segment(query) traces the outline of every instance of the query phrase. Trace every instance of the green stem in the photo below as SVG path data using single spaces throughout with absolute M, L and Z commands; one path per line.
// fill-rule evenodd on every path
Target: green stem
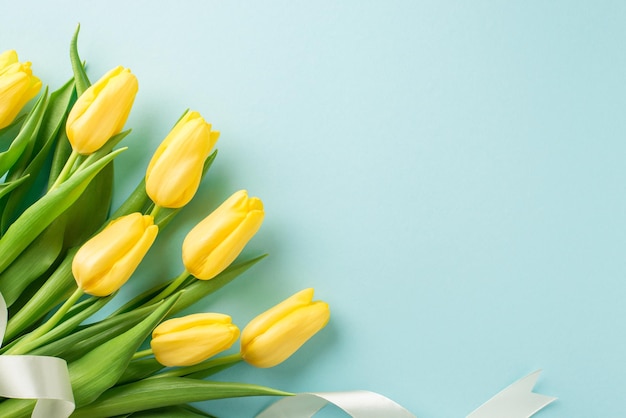
M 76 302 L 85 293 L 78 287 L 74 292 L 54 314 L 48 321 L 27 335 L 14 346 L 5 353 L 8 354 L 25 354 L 34 349 L 37 348 L 37 339 L 44 335 L 55 327 Z
M 155 375 L 150 377 L 150 379 L 159 378 L 184 376 L 209 369 L 219 366 L 233 364 L 242 361 L 241 352 L 218 358 L 207 361 L 191 366 L 183 367 Z
M 179 276 L 170 283 L 167 287 L 145 304 L 147 306 L 164 299 L 178 289 L 178 287 L 191 275 L 185 269 Z
M 156 219 L 156 218 L 162 207 L 156 204 L 155 204 L 152 209 L 150 213 L 150 215 L 154 218 L 152 219 Z
M 132 357 L 132 360 L 141 359 L 139 358 L 147 357 L 153 354 L 153 353 L 152 349 L 147 349 L 145 350 L 136 352 Z
M 76 161 L 80 155 L 77 151 L 73 150 L 72 151 L 59 175 L 53 184 L 48 191 L 49 192 L 56 188 L 62 183 L 69 178 L 72 169 Z

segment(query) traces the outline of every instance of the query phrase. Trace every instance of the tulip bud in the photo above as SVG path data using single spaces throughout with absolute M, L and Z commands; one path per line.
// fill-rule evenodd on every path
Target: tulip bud
M 96 296 L 107 296 L 119 289 L 131 276 L 145 255 L 156 238 L 158 227 L 154 225 L 152 216 L 133 213 L 117 219 L 108 224 L 104 229 L 88 241 L 79 249 L 73 260 L 72 271 L 78 285 L 84 292 Z
M 259 229 L 264 217 L 263 205 L 260 199 L 255 197 L 249 198 L 245 189 L 235 193 L 224 202 L 214 211 L 190 231 L 183 242 L 182 251 L 183 262 L 187 271 L 199 279 L 208 280 L 214 277 L 226 268 L 239 254 L 246 244 Z
M 231 316 L 215 313 L 199 313 L 169 320 L 162 323 L 154 329 L 151 342 L 151 347 L 157 361 L 167 367 L 180 366 L 190 366 L 201 362 L 231 347 L 239 336 L 239 330 L 237 326 L 231 323 Z
M 20 111 L 30 99 L 37 95 L 42 85 L 41 81 L 36 77 L 32 75 L 31 64 L 30 62 L 19 63 L 16 51 L 11 50 L 0 53 L 0 129 L 10 125 Z
M 272 367 L 284 361 L 296 351 L 309 339 L 326 325 L 329 320 L 330 314 L 328 303 L 320 301 L 312 301 L 314 289 L 310 288 L 299 292 L 258 316 L 249 323 L 243 331 L 241 341 L 241 353 L 244 360 L 254 366 L 263 368 Z
M 113 136 L 121 131 L 128 117 L 138 89 L 138 83 L 136 78 L 128 69 L 118 66 L 107 73 L 99 80 L 85 91 L 77 100 L 67 118 L 66 131 L 69 140 L 74 150 L 81 154 L 90 154 L 98 150 Z
M 146 190 L 148 195 L 156 205 L 168 208 L 179 208 L 187 204 L 193 197 L 196 192 L 201 180 L 204 162 L 209 155 L 219 136 L 219 132 L 211 130 L 211 125 L 206 122 L 198 112 L 189 112 L 179 121 L 158 148 L 149 164 L 146 175 Z

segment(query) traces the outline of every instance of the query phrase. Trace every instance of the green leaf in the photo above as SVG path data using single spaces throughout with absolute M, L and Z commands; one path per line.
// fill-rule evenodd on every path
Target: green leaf
M 33 142 L 34 146 L 34 153 L 27 158 L 23 155 L 19 165 L 13 168 L 9 174 L 12 178 L 19 177 L 38 155 L 40 160 L 45 160 L 51 145 L 55 140 L 59 131 L 65 120 L 69 106 L 74 96 L 74 83 L 72 78 L 62 86 L 57 90 L 51 93 L 47 104 L 37 136 Z
M 59 131 L 59 136 L 54 152 L 48 180 L 48 185 L 47 189 L 48 191 L 55 182 L 60 174 L 72 150 L 65 130 Z
M 119 379 L 130 362 L 132 357 L 141 344 L 151 332 L 156 325 L 161 321 L 175 302 L 173 299 L 162 304 L 144 320 L 134 327 L 122 334 L 102 344 L 79 359 L 69 364 L 68 369 L 73 390 L 76 406 L 80 407 L 91 403 L 95 400 L 106 390 L 114 386 Z M 123 411 L 115 414 L 121 414 L 127 411 Z
M 69 334 L 84 321 L 100 310 L 103 307 L 114 297 L 109 295 L 108 297 L 96 298 L 92 298 L 84 302 L 83 309 L 77 310 L 62 320 L 62 322 L 50 331 L 45 334 L 28 345 L 28 353 L 37 347 L 53 342 Z
M 170 418 L 174 417 L 179 418 L 195 418 L 200 417 L 217 418 L 214 416 L 186 405 L 184 406 L 174 406 L 149 410 L 133 413 L 129 416 L 132 418 Z
M 83 93 L 91 84 L 84 69 L 83 64 L 79 56 L 77 43 L 80 29 L 80 24 L 78 24 L 75 32 L 72 38 L 70 46 L 70 59 L 76 82 L 76 87 L 77 95 L 80 97 Z
M 47 88 L 46 88 L 29 114 L 17 137 L 11 144 L 8 150 L 0 153 L 0 176 L 4 175 L 17 161 L 30 144 L 32 145 L 41 123 L 46 106 L 48 101 Z
M 81 245 L 102 227 L 108 217 L 113 191 L 113 181 L 114 171 L 113 162 L 109 162 L 93 179 L 79 198 L 60 216 L 66 219 L 64 235 L 65 236 L 64 245 L 67 248 Z
M 190 292 L 184 292 L 179 301 L 172 311 L 173 314 L 182 310 L 208 295 L 218 290 L 236 278 L 266 256 L 262 255 L 242 262 L 237 262 L 226 269 L 213 279 L 204 281 L 193 278 L 189 281 L 189 286 Z M 171 283 L 170 281 L 158 285 L 140 294 L 125 304 L 115 312 L 115 315 L 125 312 L 128 312 L 147 303 L 155 297 Z M 187 293 L 195 293 L 195 295 L 191 295 Z
M 48 313 L 57 305 L 64 300 L 64 296 L 71 294 L 76 288 L 76 284 L 71 269 L 72 261 L 77 249 L 73 249 L 67 253 L 63 261 L 51 276 L 24 306 L 16 313 L 11 316 L 7 324 L 5 335 L 5 340 L 8 341 L 13 339 L 19 335 L 33 323 L 44 317 Z
M 27 247 L 9 267 L 0 274 L 0 291 L 6 302 L 7 306 L 11 306 L 18 298 L 27 286 L 47 271 L 57 259 L 61 252 L 63 245 L 62 225 L 58 224 L 53 224 L 34 240 L 32 244 Z
M 34 183 L 59 135 L 59 131 L 65 120 L 66 113 L 74 94 L 74 84 L 72 79 L 59 89 L 51 94 L 47 108 L 36 139 L 35 150 L 38 150 L 33 158 L 25 159 L 23 163 L 18 167 L 14 167 L 9 173 L 7 177 L 11 181 L 18 177 L 30 175 L 28 181 L 16 191 L 11 194 L 7 201 L 5 209 L 2 215 L 2 230 L 5 231 L 13 219 L 18 208 L 23 205 L 23 201 L 28 191 Z
M 259 261 L 267 256 L 267 253 L 249 260 L 231 265 L 216 277 L 210 280 L 193 280 L 190 285 L 185 288 L 177 302 L 171 310 L 172 315 L 188 307 L 212 293 L 218 290 L 242 274 Z M 174 297 L 178 294 L 176 293 L 169 297 Z
M 145 359 L 133 360 L 128 366 L 121 378 L 116 385 L 134 382 L 145 378 L 151 376 L 165 367 L 154 358 L 147 358 Z
M 135 189 L 116 211 L 112 214 L 111 218 L 116 219 L 122 216 L 137 212 L 146 213 L 151 203 L 145 189 L 145 177 L 141 180 Z
M 154 305 L 144 308 L 135 310 L 122 315 L 107 318 L 97 323 L 86 326 L 61 339 L 32 351 L 30 354 L 60 357 L 69 362 L 73 361 L 81 357 L 88 352 L 125 332 L 140 322 L 147 315 L 154 311 L 159 305 Z
M 19 186 L 27 181 L 29 177 L 29 175 L 25 175 L 25 176 L 18 179 L 0 184 L 0 198 L 2 198 Z
M 0 272 L 5 270 L 34 239 L 72 204 L 77 200 L 93 178 L 99 172 L 123 150 L 121 149 L 113 152 L 84 170 L 76 173 L 58 187 L 47 194 L 27 209 L 9 228 L 5 234 L 0 240 Z
M 118 144 L 127 136 L 131 133 L 132 129 L 128 129 L 115 135 L 108 139 L 106 143 L 99 149 L 87 157 L 79 170 L 79 171 L 99 160 L 109 153 Z
M 251 396 L 286 396 L 292 394 L 270 388 L 251 384 L 223 382 L 213 382 L 177 377 L 157 379 L 147 379 L 137 382 L 115 387 L 104 392 L 96 401 L 91 404 L 76 410 L 72 416 L 74 418 L 96 418 L 107 417 L 151 409 L 177 405 L 183 403 L 204 401 L 218 399 Z
M 27 115 L 23 114 L 13 120 L 9 125 L 5 127 L 0 129 L 0 140 L 4 140 L 3 136 L 9 131 L 18 125 L 19 125 L 23 122 Z

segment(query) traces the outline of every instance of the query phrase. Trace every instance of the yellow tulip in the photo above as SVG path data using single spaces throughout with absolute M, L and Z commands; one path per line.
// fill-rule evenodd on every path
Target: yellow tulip
M 193 197 L 197 190 L 201 180 L 204 162 L 209 155 L 219 136 L 219 132 L 211 130 L 211 125 L 206 122 L 198 112 L 189 112 L 180 120 L 157 149 L 148 167 L 146 175 L 146 190 L 149 197 L 159 206 L 170 208 L 179 208 L 187 204 Z
M 74 150 L 83 155 L 93 153 L 103 146 L 110 138 L 122 130 L 129 114 L 138 89 L 138 82 L 135 76 L 128 69 L 118 66 L 107 73 L 99 80 L 87 89 L 77 100 L 68 116 L 66 127 L 67 136 Z
M 36 77 L 32 75 L 31 64 L 30 62 L 19 63 L 16 51 L 10 50 L 0 54 L 0 129 L 9 125 L 28 101 L 37 95 L 42 85 L 41 81 Z
M 156 238 L 158 231 L 158 227 L 154 225 L 152 216 L 134 213 L 119 218 L 111 222 L 100 232 L 84 244 L 78 251 L 73 259 L 72 270 L 78 286 L 86 293 L 96 296 L 107 296 L 119 289 L 131 276 L 145 255 Z
M 191 230 L 183 242 L 182 251 L 183 262 L 187 271 L 199 279 L 208 280 L 214 277 L 226 268 L 239 254 L 261 226 L 264 216 L 263 205 L 260 199 L 255 197 L 249 198 L 245 189 L 235 193 L 207 217 Z
M 284 361 L 300 348 L 303 344 L 327 324 L 330 317 L 330 311 L 327 303 L 320 301 L 312 301 L 315 289 L 309 288 L 299 292 L 258 316 L 249 323 L 243 331 L 241 341 L 241 353 L 244 360 L 254 366 L 263 368 L 272 367 Z
M 231 347 L 239 336 L 239 330 L 237 326 L 231 323 L 231 318 L 227 315 L 212 313 L 200 313 L 166 321 L 156 327 L 152 334 L 151 347 L 157 361 L 167 367 L 180 366 L 190 366 L 201 362 Z

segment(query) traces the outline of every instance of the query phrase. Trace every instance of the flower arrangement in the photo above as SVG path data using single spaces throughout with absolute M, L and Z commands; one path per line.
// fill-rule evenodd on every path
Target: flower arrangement
M 299 292 L 252 320 L 241 332 L 228 315 L 202 312 L 177 318 L 177 313 L 221 288 L 264 257 L 238 260 L 241 250 L 260 228 L 265 216 L 262 201 L 243 190 L 234 193 L 188 233 L 182 246 L 183 271 L 175 278 L 134 297 L 105 318 L 85 325 L 87 320 L 103 308 L 131 277 L 161 232 L 193 197 L 216 156 L 215 146 L 220 134 L 196 111 L 186 111 L 154 153 L 143 180 L 121 206 L 111 212 L 114 160 L 126 148 L 115 148 L 131 131 L 123 130 L 138 90 L 138 80 L 128 68 L 116 67 L 92 84 L 87 75 L 77 49 L 78 28 L 69 47 L 73 78 L 52 94 L 33 73 L 29 62 L 20 62 L 15 51 L 0 53 L 0 144 L 7 144 L 0 157 L 0 293 L 8 308 L 0 359 L 29 367 L 44 358 L 61 361 L 59 368 L 38 368 L 34 376 L 43 387 L 49 379 L 70 389 L 64 406 L 47 402 L 36 384 L 14 394 L 1 393 L 0 412 L 1 417 L 92 417 L 131 416 L 150 409 L 157 416 L 208 416 L 187 403 L 220 398 L 265 395 L 289 395 L 282 391 L 256 385 L 204 380 L 221 370 L 242 361 L 263 369 L 283 362 L 330 320 L 328 304 L 313 300 L 313 288 Z M 220 356 L 241 336 L 240 352 Z M 21 110 L 39 94 L 28 113 Z M 46 186 L 41 189 L 36 179 L 43 179 Z

